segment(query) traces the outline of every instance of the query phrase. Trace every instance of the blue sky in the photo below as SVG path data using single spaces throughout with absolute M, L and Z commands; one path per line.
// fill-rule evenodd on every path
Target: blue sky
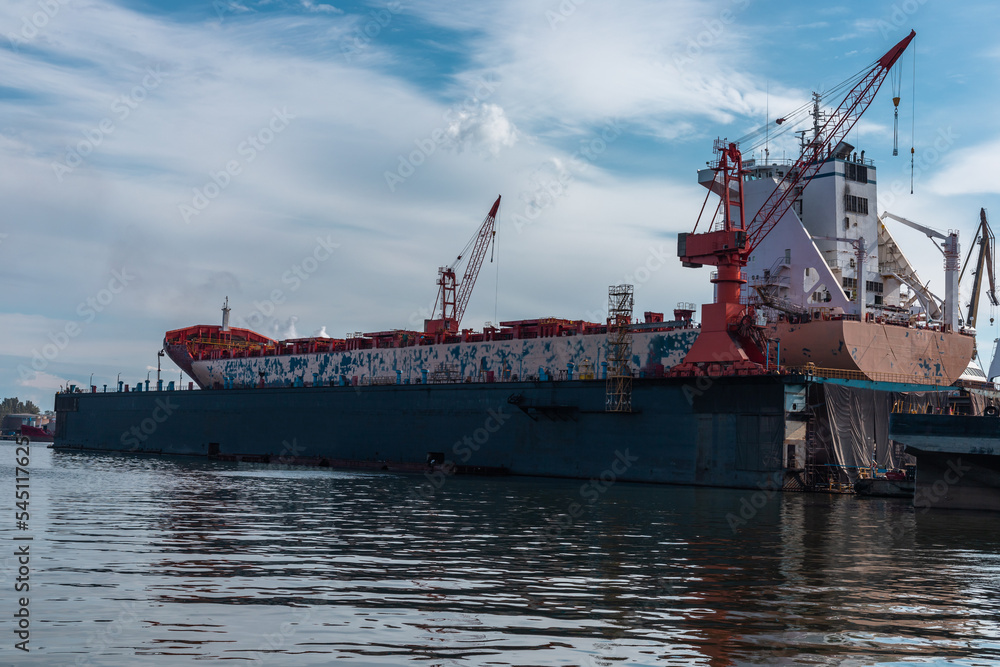
M 418 327 L 434 299 L 436 268 L 451 261 L 478 226 L 497 194 L 502 194 L 497 261 L 484 267 L 464 323 L 547 316 L 602 319 L 608 284 L 637 281 L 637 310 L 670 311 L 678 301 L 710 301 L 709 269 L 683 270 L 675 258 L 676 233 L 692 228 L 704 194 L 694 179 L 716 136 L 735 137 L 807 101 L 810 91 L 828 89 L 862 69 L 910 31 L 916 29 L 915 119 L 912 53 L 904 58 L 899 158 L 891 158 L 892 107 L 885 87 L 851 137 L 879 166 L 880 207 L 940 229 L 958 228 L 969 241 L 982 205 L 990 209 L 1000 189 L 991 158 L 1000 147 L 996 123 L 999 8 L 994 3 L 862 2 L 813 5 L 738 0 L 702 1 L 321 2 L 317 0 L 158 2 L 90 0 L 9 0 L 0 5 L 0 270 L 6 294 L 0 305 L 0 396 L 20 396 L 48 408 L 59 385 L 144 380 L 167 329 L 219 321 L 222 301 L 228 295 L 235 319 L 274 337 Z M 921 235 L 893 230 L 933 288 L 943 282 L 940 256 Z M 981 315 L 980 343 L 988 360 L 996 332 Z M 909 195 L 911 126 L 920 167 Z M 905 185 L 905 194 L 885 198 L 893 182 Z

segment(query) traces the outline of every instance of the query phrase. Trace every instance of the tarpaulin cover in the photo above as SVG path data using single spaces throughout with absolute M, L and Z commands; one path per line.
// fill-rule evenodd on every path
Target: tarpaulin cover
M 936 411 L 948 406 L 948 393 L 943 391 L 913 392 L 896 392 L 852 387 L 829 383 L 823 383 L 827 424 L 821 424 L 816 433 L 816 445 L 827 450 L 827 462 L 844 467 L 851 478 L 856 478 L 858 469 L 876 464 L 880 467 L 899 468 L 905 463 L 911 463 L 915 460 L 903 452 L 902 447 L 888 438 L 888 418 L 893 409 L 905 412 L 926 412 L 928 407 Z

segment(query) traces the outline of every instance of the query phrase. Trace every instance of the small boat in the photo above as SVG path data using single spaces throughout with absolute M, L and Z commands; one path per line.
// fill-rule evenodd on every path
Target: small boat
M 22 424 L 20 428 L 20 434 L 22 437 L 26 437 L 32 442 L 48 442 L 50 443 L 54 441 L 54 437 L 52 433 L 42 428 L 26 424 Z
M 874 497 L 888 497 L 913 498 L 915 486 L 915 468 L 909 465 L 906 469 L 889 470 L 882 474 L 878 474 L 872 477 L 862 477 L 854 482 L 855 494 Z

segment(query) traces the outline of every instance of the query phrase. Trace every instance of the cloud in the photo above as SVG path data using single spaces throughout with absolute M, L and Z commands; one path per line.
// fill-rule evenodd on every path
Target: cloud
M 322 3 L 315 3 L 310 0 L 302 0 L 302 5 L 307 11 L 334 14 L 343 14 L 343 11 L 331 5 Z
M 995 139 L 986 143 L 956 150 L 950 155 L 944 155 L 944 164 L 930 182 L 929 187 L 936 194 L 945 196 L 952 195 L 985 194 L 1000 194 L 1000 185 L 995 176 L 995 157 L 1000 148 L 1000 139 Z M 943 154 L 935 150 L 933 155 L 938 156 Z
M 477 31 L 477 44 L 469 74 L 490 70 L 507 83 L 498 94 L 502 106 L 530 133 L 561 127 L 574 132 L 611 117 L 627 120 L 659 137 L 690 133 L 692 116 L 728 122 L 734 114 L 763 112 L 764 96 L 760 78 L 733 63 L 743 63 L 750 47 L 748 31 L 744 23 L 744 3 L 662 3 L 645 0 L 631 0 L 613 5 L 594 3 L 541 4 L 524 0 L 515 0 L 500 6 L 464 5 L 458 8 L 427 1 L 413 3 L 410 9 L 424 19 L 452 29 Z
M 471 145 L 474 150 L 494 156 L 503 148 L 513 146 L 517 141 L 518 137 L 516 128 L 506 117 L 502 108 L 495 104 L 484 103 L 469 111 L 460 111 L 453 115 L 446 132 L 449 142 L 459 150 Z
M 70 380 L 43 372 L 36 372 L 32 378 L 18 380 L 18 385 L 22 387 L 55 391 L 70 384 Z

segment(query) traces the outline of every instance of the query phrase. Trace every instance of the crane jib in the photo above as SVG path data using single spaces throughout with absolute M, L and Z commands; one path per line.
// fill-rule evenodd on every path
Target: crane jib
M 891 67 L 910 43 L 916 32 L 911 30 L 910 34 L 887 52 L 847 95 L 836 110 L 829 115 L 817 138 L 808 144 L 794 166 L 786 172 L 784 177 L 761 207 L 748 226 L 749 243 L 745 254 L 749 255 L 774 227 L 793 202 L 796 188 L 800 183 L 804 189 L 823 163 L 822 153 L 831 146 L 835 146 L 848 135 L 873 100 Z
M 915 36 L 915 31 L 911 29 L 911 33 L 892 48 L 878 61 L 880 66 L 885 69 L 890 69 L 902 54 Z

